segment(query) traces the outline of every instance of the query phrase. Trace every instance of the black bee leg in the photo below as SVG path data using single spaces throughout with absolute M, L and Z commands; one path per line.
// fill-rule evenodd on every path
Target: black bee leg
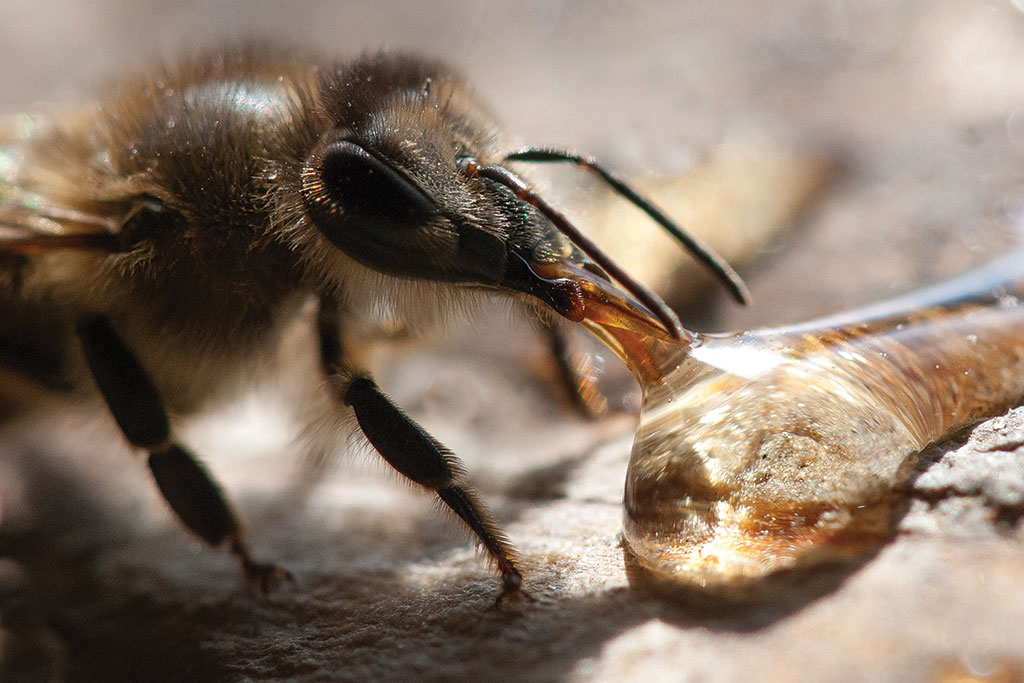
M 508 541 L 475 493 L 468 485 L 464 470 L 456 457 L 390 401 L 370 378 L 356 375 L 349 383 L 342 396 L 345 403 L 353 408 L 359 425 L 371 444 L 394 468 L 414 482 L 434 491 L 446 505 L 468 525 L 497 566 L 502 578 L 502 591 L 498 598 L 499 603 L 507 596 L 519 593 L 522 579 L 516 564 L 515 554 Z
M 542 320 L 542 328 L 546 336 L 550 353 L 555 362 L 559 381 L 573 408 L 580 414 L 589 419 L 597 419 L 608 414 L 608 400 L 595 383 L 595 378 L 584 354 L 575 354 L 571 352 L 567 329 L 558 321 Z
M 158 391 L 133 354 L 117 334 L 106 317 L 97 315 L 81 320 L 76 329 L 91 373 L 115 419 L 131 444 L 149 451 L 148 465 L 162 495 L 185 526 L 213 547 L 228 542 L 231 552 L 239 558 L 244 575 L 266 592 L 281 580 L 291 578 L 287 572 L 275 566 L 254 561 L 244 540 L 240 526 L 218 485 L 203 466 L 189 451 L 173 440 L 169 422 Z
M 353 372 L 346 360 L 336 301 L 321 299 L 317 323 L 322 365 L 326 375 L 344 380 L 339 387 L 338 398 L 353 409 L 359 426 L 370 443 L 391 466 L 414 482 L 435 492 L 446 505 L 467 524 L 497 566 L 502 576 L 502 591 L 497 599 L 499 603 L 507 596 L 521 593 L 521 574 L 516 565 L 515 554 L 508 541 L 475 493 L 469 488 L 462 465 L 454 455 L 390 401 L 369 377 Z

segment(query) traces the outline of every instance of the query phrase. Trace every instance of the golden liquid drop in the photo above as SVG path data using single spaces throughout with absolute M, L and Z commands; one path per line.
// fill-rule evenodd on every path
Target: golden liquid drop
M 1024 290 L 1024 254 L 1017 253 L 947 283 L 874 306 L 791 327 L 718 336 L 698 335 L 691 341 L 673 344 L 610 327 L 590 326 L 631 368 L 643 387 L 643 407 L 626 478 L 624 528 L 626 547 L 640 568 L 663 581 L 703 589 L 741 590 L 778 572 L 861 555 L 889 537 L 895 489 L 911 472 L 920 450 L 961 426 L 1004 412 L 1024 399 L 1024 306 L 1015 303 Z

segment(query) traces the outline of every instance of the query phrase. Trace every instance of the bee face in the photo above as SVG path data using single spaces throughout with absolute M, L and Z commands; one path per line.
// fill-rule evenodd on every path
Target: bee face
M 575 321 L 601 318 L 659 334 L 678 323 L 670 313 L 657 323 L 647 308 L 665 306 L 651 294 L 646 308 L 619 290 L 601 267 L 589 260 L 573 241 L 571 225 L 503 165 L 490 115 L 451 73 L 436 63 L 402 56 L 379 55 L 328 74 L 321 84 L 321 105 L 329 125 L 303 161 L 298 182 L 303 217 L 332 246 L 374 272 L 397 277 L 399 281 L 415 280 L 502 290 L 521 295 Z
M 506 277 L 510 250 L 532 250 L 538 243 L 558 240 L 547 221 L 503 186 L 466 174 L 458 162 L 462 157 L 493 158 L 496 143 L 489 116 L 447 70 L 429 62 L 400 56 L 365 60 L 332 75 L 322 86 L 323 105 L 334 124 L 320 139 L 302 167 L 300 184 L 304 211 L 321 234 L 335 246 L 370 269 L 400 277 L 498 287 Z

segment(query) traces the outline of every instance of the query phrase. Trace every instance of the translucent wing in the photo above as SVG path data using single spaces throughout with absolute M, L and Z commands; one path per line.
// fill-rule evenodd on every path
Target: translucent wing
M 85 202 L 73 207 L 67 198 L 58 199 L 34 188 L 30 189 L 22 185 L 25 169 L 24 149 L 39 128 L 40 121 L 18 115 L 0 122 L 0 254 L 29 254 L 60 250 L 90 250 L 115 251 L 118 247 L 119 220 L 104 211 L 101 203 Z
M 0 182 L 0 253 L 30 254 L 58 250 L 86 250 L 117 251 L 118 241 L 115 224 L 109 217 L 62 207 L 49 202 L 37 195 L 24 192 L 17 187 Z

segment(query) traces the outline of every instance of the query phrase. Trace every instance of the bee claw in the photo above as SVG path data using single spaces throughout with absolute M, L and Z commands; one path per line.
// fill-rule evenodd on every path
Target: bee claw
M 496 598 L 494 604 L 494 609 L 500 609 L 507 599 L 517 605 L 523 601 L 532 602 L 536 602 L 536 598 L 522 589 L 522 578 L 518 571 L 514 570 L 503 577 L 502 589 Z
M 258 586 L 263 596 L 267 596 L 283 583 L 295 584 L 295 580 L 293 575 L 288 571 L 276 565 L 267 563 L 245 563 L 242 570 L 246 580 L 250 585 Z
M 524 590 L 517 588 L 518 589 L 507 590 L 503 589 L 495 599 L 493 609 L 501 609 L 507 605 L 519 605 L 524 602 L 536 603 L 537 599 Z
M 263 563 L 253 560 L 248 548 L 242 539 L 236 536 L 231 543 L 231 551 L 240 560 L 243 576 L 248 584 L 258 587 L 265 597 L 283 583 L 296 583 L 293 575 L 286 570 L 272 563 Z

